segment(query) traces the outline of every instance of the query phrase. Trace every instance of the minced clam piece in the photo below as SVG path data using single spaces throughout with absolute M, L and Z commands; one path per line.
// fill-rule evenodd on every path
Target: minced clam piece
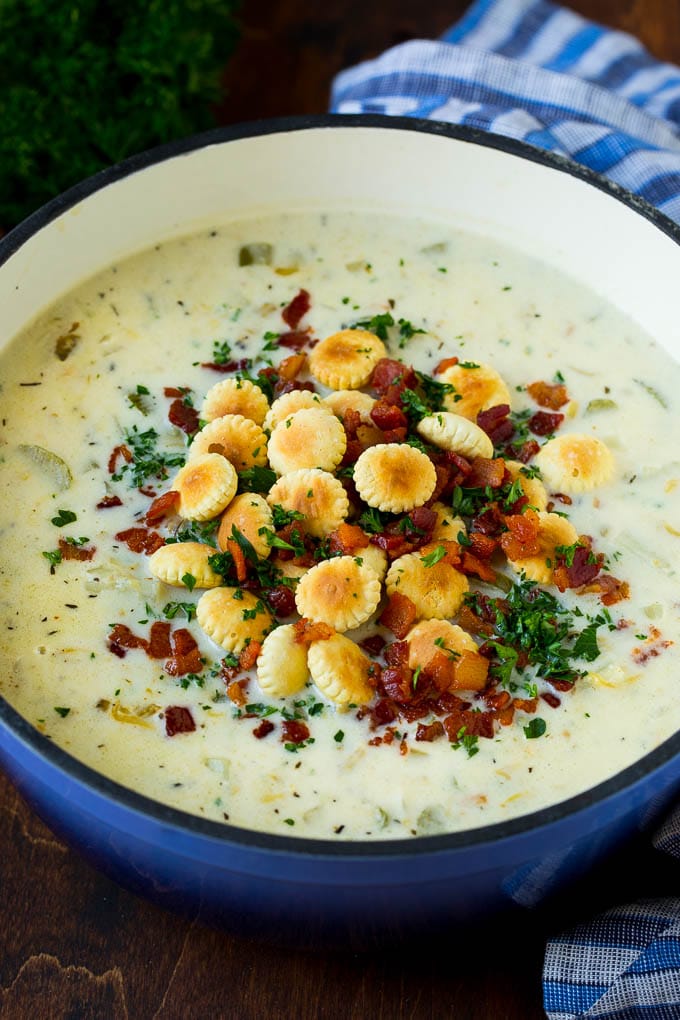
M 0 514 L 6 561 L 0 584 L 5 626 L 1 690 L 50 737 L 101 770 L 168 803 L 235 825 L 329 839 L 399 837 L 485 824 L 570 796 L 656 746 L 680 721 L 666 675 L 680 637 L 675 574 L 680 515 L 673 435 L 680 373 L 594 298 L 517 257 L 466 237 L 426 255 L 442 229 L 410 224 L 402 229 L 373 217 L 298 216 L 281 223 L 221 226 L 215 235 L 164 245 L 67 296 L 50 328 L 39 322 L 17 358 L 3 362 L 3 454 L 7 468 Z M 20 610 L 15 578 L 39 594 L 45 623 Z M 79 339 L 62 362 L 54 344 L 77 321 Z M 259 238 L 267 239 L 267 258 L 239 261 L 238 252 Z M 44 469 L 20 447 L 57 452 Z M 151 294 L 160 318 L 148 317 Z M 125 344 L 134 335 L 134 361 Z

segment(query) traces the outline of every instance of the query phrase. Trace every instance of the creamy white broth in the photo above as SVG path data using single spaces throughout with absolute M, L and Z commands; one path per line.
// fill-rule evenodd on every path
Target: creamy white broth
M 164 245 L 114 266 L 59 301 L 9 345 L 2 359 L 0 646 L 0 692 L 39 729 L 90 766 L 156 799 L 202 816 L 256 829 L 333 839 L 390 838 L 464 829 L 507 819 L 564 799 L 615 773 L 669 737 L 680 725 L 676 670 L 680 622 L 676 569 L 680 539 L 680 458 L 675 449 L 680 369 L 657 345 L 594 293 L 495 243 L 426 223 L 359 214 L 294 215 L 220 226 L 210 233 Z M 579 533 L 591 534 L 616 576 L 630 582 L 631 598 L 612 607 L 612 621 L 626 620 L 627 628 L 598 631 L 601 654 L 557 709 L 539 706 L 548 729 L 540 739 L 526 739 L 521 713 L 471 757 L 445 740 L 415 743 L 401 756 L 397 745 L 371 747 L 368 724 L 329 705 L 308 721 L 314 742 L 291 754 L 274 733 L 259 741 L 251 733 L 258 721 L 238 719 L 219 679 L 208 675 L 225 653 L 179 613 L 172 625 L 190 627 L 206 660 L 204 687 L 184 686 L 138 649 L 119 659 L 106 646 L 110 623 L 123 623 L 141 635 L 170 602 L 196 602 L 198 595 L 153 580 L 144 557 L 131 552 L 113 537 L 147 510 L 150 501 L 126 482 L 111 483 L 107 466 L 111 450 L 131 427 L 157 429 L 166 448 L 183 456 L 186 438 L 168 423 L 164 387 L 191 387 L 197 408 L 207 390 L 222 377 L 200 365 L 212 359 L 214 341 L 229 340 L 234 359 L 261 355 L 265 333 L 283 330 L 280 312 L 302 287 L 313 301 L 307 320 L 318 338 L 386 310 L 426 330 L 400 349 L 395 338 L 389 353 L 426 372 L 451 354 L 494 365 L 513 392 L 513 409 L 534 406 L 518 387 L 562 373 L 573 403 L 560 432 L 588 432 L 602 439 L 616 455 L 615 479 L 564 507 Z M 70 466 L 71 488 L 56 493 L 48 474 L 18 449 L 23 443 L 46 447 Z M 97 548 L 93 561 L 50 564 L 43 554 L 68 535 Z M 191 708 L 196 731 L 167 738 L 161 712 L 172 704 Z M 273 265 L 238 266 L 239 248 L 253 240 L 273 244 Z M 559 600 L 592 616 L 603 609 L 597 597 L 566 592 Z M 55 342 L 77 322 L 78 343 L 63 362 L 54 355 Z M 119 721 L 96 704 L 105 702 L 141 716 L 142 725 Z M 127 399 L 140 385 L 149 390 L 147 417 Z M 124 507 L 95 509 L 107 490 L 121 495 Z M 76 513 L 77 521 L 58 528 L 51 521 L 62 507 Z M 606 398 L 617 406 L 588 412 L 588 403 Z M 311 687 L 293 700 L 325 702 Z M 267 703 L 253 679 L 249 699 Z M 635 662 L 634 648 L 660 653 Z M 275 363 L 291 351 L 269 353 Z

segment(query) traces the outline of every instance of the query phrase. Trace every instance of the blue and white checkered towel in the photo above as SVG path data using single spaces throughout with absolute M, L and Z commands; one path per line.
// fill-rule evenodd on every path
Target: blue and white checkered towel
M 333 83 L 331 110 L 337 113 L 378 113 L 415 116 L 466 125 L 518 139 L 574 159 L 636 193 L 680 223 L 680 68 L 656 61 L 633 37 L 592 23 L 545 0 L 480 0 L 439 40 L 413 40 L 393 48 L 377 59 L 342 72 Z
M 395 47 L 378 58 L 342 72 L 333 83 L 330 109 L 338 114 L 371 113 L 421 117 L 460 124 L 515 138 L 573 159 L 638 194 L 680 224 L 680 68 L 658 62 L 630 35 L 601 27 L 545 0 L 478 0 L 440 40 L 414 40 Z M 680 1020 L 680 898 L 635 903 L 612 910 L 549 941 L 546 951 L 543 978 L 544 1004 L 549 1020 L 573 1020 L 584 1017 L 612 1020 Z M 680 809 L 656 836 L 655 845 L 680 859 Z

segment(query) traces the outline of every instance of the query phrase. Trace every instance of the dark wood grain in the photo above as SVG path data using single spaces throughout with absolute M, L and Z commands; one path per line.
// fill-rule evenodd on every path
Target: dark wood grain
M 125 1020 L 129 1018 L 168 1020 L 261 1020 L 407 1020 L 535 1020 L 543 1016 L 539 978 L 546 935 L 613 903 L 678 891 L 670 863 L 640 840 L 548 908 L 526 915 L 521 927 L 503 925 L 464 957 L 443 943 L 360 956 L 336 954 L 313 955 L 253 945 L 164 912 L 113 885 L 55 839 L 0 774 L 0 1020 Z M 300 113 L 322 113 L 327 107 L 330 81 L 336 72 L 410 37 L 437 37 L 468 5 L 460 0 L 366 4 L 357 0 L 327 0 L 315 6 L 300 0 L 245 0 L 242 42 L 226 76 L 227 97 L 220 112 L 223 123 Z M 634 33 L 660 58 L 680 64 L 680 4 L 675 0 L 572 0 L 567 6 L 604 23 Z

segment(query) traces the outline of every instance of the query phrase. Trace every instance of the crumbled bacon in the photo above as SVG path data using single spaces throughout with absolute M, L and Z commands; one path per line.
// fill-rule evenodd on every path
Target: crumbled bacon
M 564 419 L 564 414 L 560 413 L 551 413 L 542 411 L 538 411 L 528 420 L 527 425 L 530 430 L 536 435 L 543 436 L 547 436 L 556 431 Z
M 301 330 L 290 330 L 279 335 L 277 342 L 277 346 L 293 350 L 300 352 L 303 347 L 307 346 L 311 347 L 314 346 L 309 330 L 299 331 Z M 292 383 L 293 379 L 284 380 L 285 383 Z
M 416 730 L 415 738 L 416 742 L 431 742 L 444 736 L 445 732 L 443 724 L 438 719 L 430 724 L 419 724 Z
M 230 373 L 247 371 L 250 366 L 250 359 L 244 358 L 221 363 L 211 362 L 202 362 L 200 367 L 221 373 Z
M 329 537 L 329 550 L 331 554 L 352 555 L 350 556 L 360 555 L 361 550 L 367 548 L 370 543 L 369 537 L 359 526 L 343 522 Z
M 334 629 L 327 624 L 320 622 L 314 622 L 307 618 L 303 617 L 293 625 L 294 631 L 294 641 L 299 644 L 308 645 L 315 641 L 330 639 L 335 633 Z
M 407 388 L 415 388 L 417 379 L 413 369 L 399 361 L 387 358 L 383 358 L 378 361 L 371 376 L 370 384 L 387 403 L 399 404 L 402 391 Z
M 538 381 L 527 385 L 526 390 L 534 401 L 541 407 L 556 411 L 569 402 L 569 398 L 565 384 L 550 384 L 543 381 Z
M 462 735 L 483 737 L 491 739 L 494 735 L 494 717 L 492 712 L 477 712 L 469 710 L 458 710 L 443 718 L 443 725 L 449 740 L 454 743 L 459 741 Z
M 263 719 L 253 731 L 253 735 L 258 739 L 262 739 L 272 732 L 275 728 L 274 724 L 269 719 Z
M 180 494 L 175 490 L 169 490 L 154 499 L 147 511 L 144 518 L 146 524 L 150 526 L 156 525 L 169 516 L 175 513 L 180 503 Z
M 121 506 L 124 504 L 118 495 L 106 495 L 96 504 L 96 508 L 100 510 Z
M 283 618 L 293 615 L 296 609 L 294 591 L 289 587 L 284 585 L 280 585 L 269 589 L 265 589 L 263 593 L 268 604 L 276 616 Z
M 402 409 L 395 404 L 391 404 L 383 399 L 378 399 L 371 410 L 370 416 L 375 425 L 384 432 L 408 427 L 408 420 Z
M 151 626 L 149 639 L 146 645 L 146 651 L 149 657 L 157 659 L 164 659 L 170 656 L 172 652 L 170 638 L 171 624 L 163 621 L 154 621 Z
M 183 676 L 189 674 L 196 674 L 200 672 L 203 664 L 198 646 L 192 634 L 184 627 L 173 632 L 170 637 L 173 653 L 164 666 L 165 672 L 172 676 Z
M 115 534 L 115 539 L 124 542 L 132 552 L 150 555 L 166 543 L 160 534 L 143 527 L 133 527 L 121 531 Z
M 459 360 L 458 356 L 453 356 L 441 360 L 437 365 L 434 370 L 435 375 L 441 374 L 449 368 L 458 364 Z
M 168 410 L 168 420 L 175 426 L 188 435 L 192 435 L 198 431 L 199 427 L 199 415 L 195 408 L 188 404 L 182 399 L 178 398 L 173 400 Z
M 467 485 L 471 487 L 485 487 L 498 488 L 503 484 L 506 472 L 505 461 L 501 458 L 495 458 L 491 459 L 483 457 L 478 457 L 473 459 L 471 466 L 471 471 L 467 479 Z
M 248 682 L 247 678 L 243 680 L 233 680 L 226 686 L 226 693 L 231 702 L 242 709 L 247 703 L 247 699 L 245 687 Z
M 282 742 L 287 742 L 295 744 L 299 744 L 309 739 L 310 735 L 309 728 L 306 723 L 300 720 L 285 720 L 281 726 L 282 733 L 281 738 Z
M 169 706 L 164 713 L 166 736 L 171 737 L 179 733 L 186 733 L 195 731 L 196 727 L 191 711 L 187 708 L 182 706 Z
M 506 404 L 500 404 L 478 413 L 477 418 L 477 424 L 490 438 L 494 446 L 509 441 L 514 433 L 515 428 L 510 418 L 510 406 Z
M 239 667 L 245 671 L 252 669 L 256 662 L 262 650 L 262 643 L 251 640 L 241 651 L 239 655 Z
M 92 546 L 87 547 L 80 545 L 76 545 L 60 538 L 58 542 L 59 550 L 61 554 L 62 560 L 74 560 L 83 562 L 92 560 L 96 552 L 96 547 Z
M 301 320 L 309 310 L 311 306 L 311 301 L 309 292 L 301 288 L 298 293 L 282 311 L 281 315 L 285 323 L 291 330 L 295 330 Z
M 611 575 L 607 574 L 600 574 L 594 581 L 586 585 L 578 591 L 579 594 L 588 593 L 594 593 L 599 594 L 601 603 L 607 606 L 611 606 L 630 597 L 630 587 L 628 581 L 622 581 Z
M 506 516 L 504 520 L 509 530 L 500 536 L 499 543 L 507 558 L 514 561 L 539 555 L 541 550 L 539 538 L 540 521 L 535 511 L 529 509 L 523 514 Z
M 108 461 L 108 472 L 112 475 L 116 472 L 117 468 L 118 458 L 122 457 L 126 463 L 131 463 L 133 459 L 133 455 L 129 448 L 124 444 L 119 444 L 113 448 Z
M 385 608 L 380 617 L 379 622 L 393 633 L 398 639 L 403 639 L 416 621 L 418 613 L 415 605 L 411 599 L 398 592 L 396 592 L 389 597 Z
M 386 641 L 380 634 L 375 634 L 365 638 L 359 642 L 360 647 L 371 655 L 380 655 L 385 647 Z

